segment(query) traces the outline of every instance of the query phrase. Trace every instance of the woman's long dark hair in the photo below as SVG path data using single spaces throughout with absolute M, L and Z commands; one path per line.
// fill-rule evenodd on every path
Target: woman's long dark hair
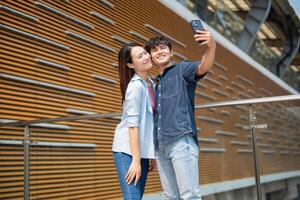
M 128 67 L 127 64 L 128 63 L 132 63 L 131 50 L 134 47 L 139 46 L 141 46 L 135 43 L 127 43 L 129 44 L 125 44 L 120 50 L 118 56 L 119 71 L 120 87 L 122 98 L 122 104 L 124 101 L 127 88 L 128 85 L 135 72 L 134 69 Z

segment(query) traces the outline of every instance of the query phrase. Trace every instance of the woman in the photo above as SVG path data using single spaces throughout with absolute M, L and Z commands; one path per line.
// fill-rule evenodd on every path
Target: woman
M 155 160 L 151 160 L 151 165 L 149 168 L 149 159 L 154 159 L 153 130 L 153 110 L 155 106 L 154 85 L 153 81 L 148 77 L 148 71 L 152 66 L 150 56 L 143 47 L 136 44 L 126 44 L 120 49 L 118 58 L 119 62 L 119 71 L 120 85 L 123 107 L 123 112 L 121 121 L 116 128 L 113 144 L 113 152 L 115 164 L 119 178 L 124 200 L 139 200 L 142 198 L 146 182 L 148 171 L 153 170 L 156 166 Z

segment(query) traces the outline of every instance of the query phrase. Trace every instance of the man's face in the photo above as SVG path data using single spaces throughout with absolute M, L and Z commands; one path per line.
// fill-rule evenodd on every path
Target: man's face
M 172 55 L 170 50 L 168 46 L 163 44 L 162 44 L 155 46 L 150 52 L 151 58 L 155 66 L 164 66 L 168 65 L 171 61 L 171 55 Z

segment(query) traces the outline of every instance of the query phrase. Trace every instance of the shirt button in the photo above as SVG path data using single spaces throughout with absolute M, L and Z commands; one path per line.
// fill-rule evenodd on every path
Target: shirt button
M 161 96 L 160 92 L 159 95 L 160 96 Z
M 160 104 L 157 105 L 160 107 Z
M 160 130 L 160 127 L 158 127 L 158 130 Z
M 159 118 L 161 118 L 161 115 L 159 115 Z
M 159 85 L 159 88 L 161 88 L 161 85 Z

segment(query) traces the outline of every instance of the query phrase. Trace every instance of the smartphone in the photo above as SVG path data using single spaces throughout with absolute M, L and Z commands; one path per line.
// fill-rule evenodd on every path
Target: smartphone
M 191 26 L 194 34 L 198 33 L 197 32 L 197 30 L 204 31 L 204 28 L 200 20 L 192 20 L 190 23 Z

